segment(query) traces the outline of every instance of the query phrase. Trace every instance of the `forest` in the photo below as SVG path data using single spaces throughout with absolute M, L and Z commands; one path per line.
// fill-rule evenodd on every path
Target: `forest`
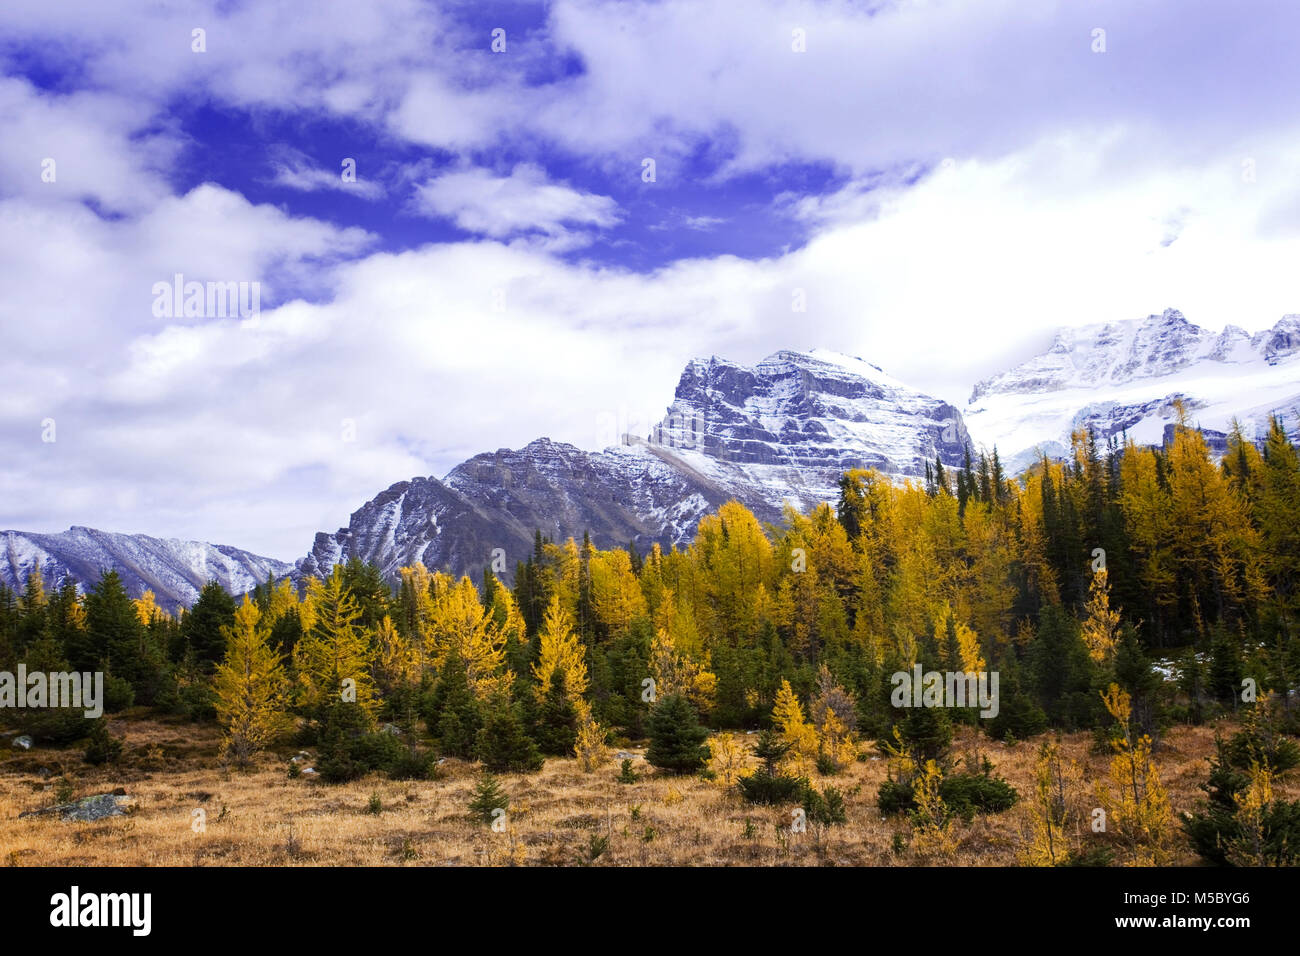
M 210 582 L 192 608 L 170 615 L 148 593 L 133 601 L 112 571 L 94 582 L 44 581 L 38 568 L 20 592 L 0 588 L 0 670 L 104 672 L 107 716 L 89 722 L 74 708 L 3 713 L 11 726 L 52 747 L 84 742 L 86 762 L 109 766 L 122 754 L 108 717 L 130 711 L 220 728 L 222 765 L 237 773 L 278 748 L 315 747 L 314 772 L 325 786 L 368 777 L 435 781 L 446 758 L 478 764 L 474 814 L 487 826 L 506 799 L 496 774 L 535 774 L 549 758 L 571 759 L 586 774 L 613 764 L 612 749 L 646 740 L 645 761 L 656 775 L 711 780 L 745 806 L 794 808 L 796 823 L 829 833 L 847 819 L 844 774 L 859 762 L 883 761 L 888 771 L 871 796 L 881 815 L 902 823 L 894 838 L 936 859 L 952 856 L 961 822 L 1028 806 L 1033 831 L 1017 850 L 1019 863 L 1042 865 L 1168 864 L 1180 842 L 1208 864 L 1294 864 L 1300 854 L 1300 804 L 1283 796 L 1299 758 L 1300 458 L 1279 421 L 1259 446 L 1235 432 L 1218 464 L 1198 429 L 1181 423 L 1163 448 L 1076 434 L 1068 461 L 1043 460 L 1017 477 L 1006 476 L 997 455 L 969 454 L 962 469 L 931 465 L 923 482 L 896 483 L 873 471 L 846 471 L 837 501 L 766 527 L 734 500 L 703 519 L 686 549 L 611 547 L 541 536 L 513 572 L 458 579 L 416 564 L 390 585 L 376 567 L 353 560 L 322 579 L 268 581 L 239 597 Z M 998 675 L 996 716 L 981 717 L 978 707 L 896 707 L 891 677 L 921 670 Z M 1174 814 L 1161 768 L 1170 731 L 1212 723 L 1217 732 L 1195 811 Z M 1033 778 L 1013 787 L 972 740 L 1033 748 Z M 1106 762 L 1106 776 L 1088 781 L 1061 748 L 1062 735 L 1083 733 Z M 639 776 L 626 757 L 615 774 L 628 784 Z

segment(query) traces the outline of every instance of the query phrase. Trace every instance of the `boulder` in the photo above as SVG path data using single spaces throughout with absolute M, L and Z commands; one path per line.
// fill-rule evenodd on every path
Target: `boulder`
M 25 817 L 57 814 L 64 822 L 89 822 L 127 814 L 131 801 L 121 787 L 112 792 L 85 797 L 70 803 L 19 814 L 20 818 Z

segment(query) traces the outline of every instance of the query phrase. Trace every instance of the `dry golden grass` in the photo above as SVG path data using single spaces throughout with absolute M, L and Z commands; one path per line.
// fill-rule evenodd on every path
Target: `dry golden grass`
M 724 788 L 701 779 L 658 776 L 638 758 L 639 782 L 629 785 L 617 783 L 618 763 L 612 758 L 593 774 L 581 773 L 574 759 L 550 759 L 539 774 L 500 776 L 510 804 L 505 833 L 474 822 L 465 815 L 477 774 L 475 765 L 448 760 L 437 781 L 396 782 L 377 775 L 341 786 L 285 774 L 290 750 L 265 755 L 251 772 L 224 770 L 216 757 L 219 738 L 214 728 L 135 719 L 114 721 L 113 732 L 126 735 L 127 750 L 119 767 L 95 768 L 83 764 L 78 751 L 38 750 L 8 754 L 0 765 L 0 860 L 10 865 L 323 865 L 575 865 L 588 860 L 593 838 L 609 837 L 595 865 L 822 865 L 861 866 L 1014 864 L 1027 832 L 1036 743 L 1008 747 L 964 730 L 953 744 L 958 756 L 978 749 L 1022 795 L 1022 802 L 1006 813 L 954 824 L 955 851 L 948 857 L 921 857 L 913 848 L 894 853 L 894 834 L 910 834 L 906 820 L 882 818 L 875 805 L 876 790 L 887 774 L 884 758 L 867 759 L 834 778 L 814 778 L 817 786 L 835 785 L 845 795 L 849 823 L 826 832 L 790 833 L 790 808 L 752 807 Z M 1175 815 L 1196 807 L 1213 747 L 1213 727 L 1170 730 L 1157 757 Z M 18 813 L 51 805 L 65 768 L 79 797 L 123 786 L 136 803 L 131 815 L 90 823 L 65 823 L 49 815 L 18 819 Z M 1079 733 L 1063 738 L 1063 751 L 1084 769 L 1084 806 L 1095 806 L 1091 786 L 1107 772 L 1108 757 L 1091 752 L 1091 736 Z M 1198 860 L 1176 831 L 1175 863 L 1193 866 Z M 1278 787 L 1278 796 L 1295 799 L 1297 786 L 1289 780 Z M 196 808 L 205 812 L 203 832 L 193 829 Z M 382 802 L 379 814 L 367 812 L 372 793 Z M 756 738 L 739 734 L 746 747 Z

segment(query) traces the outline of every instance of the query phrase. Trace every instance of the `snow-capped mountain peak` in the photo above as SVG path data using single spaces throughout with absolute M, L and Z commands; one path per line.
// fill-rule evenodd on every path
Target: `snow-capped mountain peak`
M 700 517 L 732 498 L 740 499 L 764 520 L 778 521 L 785 502 L 803 509 L 837 497 L 839 476 L 850 467 L 873 467 L 898 478 L 922 476 L 925 464 L 938 456 L 951 465 L 959 464 L 968 437 L 958 408 L 909 388 L 862 359 L 818 349 L 810 352 L 780 350 L 751 367 L 714 356 L 687 362 L 666 415 L 648 436 L 626 436 L 624 445 L 592 452 L 542 438 L 518 450 L 504 449 L 478 455 L 452 469 L 443 479 L 418 478 L 395 485 L 354 513 L 348 526 L 333 534 L 319 534 L 310 554 L 300 564 L 301 574 L 323 574 L 335 563 L 355 556 L 375 562 L 390 577 L 403 565 L 416 561 L 461 572 L 482 567 L 497 548 L 505 553 L 507 572 L 531 550 L 535 529 L 557 541 L 589 531 L 596 545 L 683 545 L 691 540 Z
M 1123 431 L 1140 443 L 1159 444 L 1180 403 L 1211 438 L 1226 432 L 1236 417 L 1251 437 L 1262 434 L 1272 413 L 1294 422 L 1300 399 L 1300 316 L 1286 315 L 1272 328 L 1252 336 L 1233 324 L 1216 333 L 1189 322 L 1181 312 L 1170 309 L 1148 318 L 1062 329 L 1048 351 L 975 386 L 964 413 L 977 444 L 997 447 L 1011 467 L 1022 467 L 1040 451 L 1053 455 L 1064 455 L 1071 431 L 1088 425 L 1103 439 Z
M 127 591 L 135 598 L 152 589 L 160 605 L 169 610 L 192 605 L 205 583 L 215 579 L 231 593 L 240 594 L 271 577 L 279 578 L 291 571 L 294 565 L 227 546 L 180 539 L 161 539 L 139 534 L 112 533 L 82 526 L 73 526 L 64 532 L 48 534 L 0 531 L 0 581 L 13 589 L 21 589 L 38 562 L 47 590 L 58 586 L 65 577 L 71 577 L 82 589 L 93 586 L 105 569 L 117 570 Z

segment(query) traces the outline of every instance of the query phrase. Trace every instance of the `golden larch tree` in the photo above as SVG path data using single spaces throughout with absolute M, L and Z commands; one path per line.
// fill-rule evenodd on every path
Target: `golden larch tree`
M 223 627 L 226 644 L 225 657 L 216 669 L 213 681 L 217 714 L 226 731 L 221 754 L 245 768 L 254 754 L 261 750 L 285 724 L 285 695 L 287 684 L 281 658 L 268 644 L 266 631 L 259 626 L 261 612 L 246 594 L 242 603 L 236 610 L 234 624 Z
M 432 588 L 434 596 L 426 650 L 435 667 L 440 670 L 453 653 L 465 664 L 471 689 L 480 702 L 491 700 L 498 694 L 507 692 L 514 679 L 514 674 L 505 667 L 505 650 L 506 636 L 480 600 L 477 589 L 467 576 L 452 584 L 448 576 L 439 573 L 433 576 Z
M 344 585 L 341 566 L 337 566 L 326 580 L 310 578 L 304 607 L 308 608 L 311 625 L 294 648 L 294 663 L 308 709 L 317 712 L 334 701 L 353 700 L 368 712 L 373 712 L 377 704 L 371 668 L 370 640 L 360 624 L 361 610 Z
M 1137 866 L 1160 866 L 1169 863 L 1172 814 L 1168 797 L 1152 757 L 1153 742 L 1148 735 L 1134 736 L 1131 729 L 1131 696 L 1112 682 L 1102 696 L 1104 705 L 1115 721 L 1121 733 L 1112 743 L 1115 753 L 1111 762 L 1109 783 L 1103 782 L 1098 785 L 1098 798 L 1107 816 L 1108 826 L 1112 826 L 1128 851 L 1130 864 Z
M 780 734 L 782 740 L 790 745 L 790 756 L 796 758 L 796 762 L 815 759 L 818 748 L 818 741 L 815 727 L 806 719 L 803 708 L 793 691 L 788 680 L 782 679 L 777 695 L 772 714 L 773 721 Z
M 588 688 L 588 677 L 584 649 L 575 631 L 572 616 L 560 602 L 558 595 L 553 595 L 545 613 L 539 636 L 539 659 L 533 666 L 533 674 L 537 684 L 535 689 L 539 701 L 545 698 L 556 671 L 560 674 L 566 698 L 571 702 L 579 701 Z
M 1086 615 L 1081 628 L 1084 642 L 1093 661 L 1103 665 L 1112 661 L 1117 649 L 1121 615 L 1119 609 L 1111 609 L 1109 603 L 1108 572 L 1104 567 L 1094 572 L 1089 591 L 1089 598 L 1084 610 Z

